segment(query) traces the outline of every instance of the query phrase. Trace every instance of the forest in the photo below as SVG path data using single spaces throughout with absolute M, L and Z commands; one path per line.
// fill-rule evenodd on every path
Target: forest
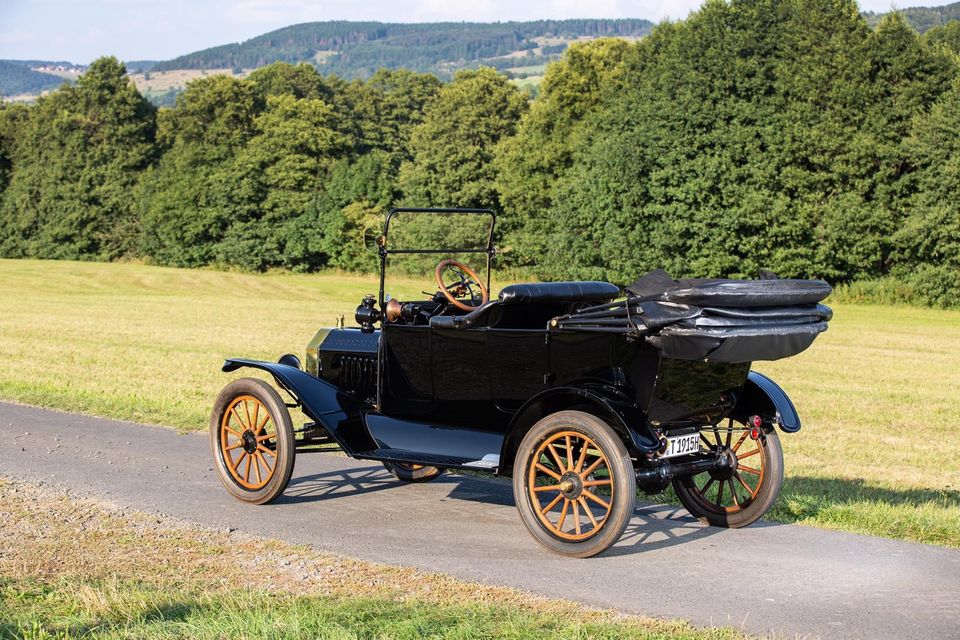
M 902 14 L 921 34 L 932 28 L 944 25 L 953 20 L 960 19 L 960 1 L 948 5 L 933 7 L 910 7 L 902 10 Z M 875 26 L 882 18 L 883 13 L 866 12 L 865 16 L 871 26 Z
M 155 109 L 129 82 L 122 64 L 113 58 L 98 59 L 75 85 L 66 85 L 30 105 L 4 105 L 0 114 L 0 257 L 138 261 L 186 267 L 368 271 L 376 268 L 372 243 L 390 206 L 484 206 L 500 211 L 498 265 L 542 279 L 595 278 L 624 283 L 655 267 L 677 276 L 755 277 L 762 268 L 789 277 L 822 277 L 835 284 L 863 282 L 913 303 L 960 307 L 960 22 L 934 27 L 921 36 L 899 13 L 886 16 L 873 28 L 849 0 L 710 0 L 686 20 L 661 24 L 636 43 L 608 37 L 569 47 L 550 67 L 535 100 L 492 68 L 459 71 L 449 82 L 408 70 L 381 70 L 366 80 L 347 81 L 305 65 L 274 63 L 242 79 L 224 74 L 192 81 L 173 108 Z
M 156 64 L 155 70 L 256 68 L 276 61 L 312 63 L 324 73 L 349 78 L 368 78 L 381 68 L 400 68 L 431 73 L 447 80 L 455 69 L 480 61 L 525 51 L 532 53 L 539 45 L 535 38 L 558 37 L 569 39 L 604 36 L 639 37 L 648 34 L 654 23 L 641 19 L 579 19 L 492 23 L 435 23 L 321 22 L 297 24 L 270 32 L 243 42 L 210 48 Z M 505 58 L 501 62 L 514 66 L 525 59 Z
M 21 94 L 35 94 L 58 87 L 65 80 L 53 75 L 32 70 L 27 61 L 14 61 L 0 60 L 0 96 L 13 96 Z

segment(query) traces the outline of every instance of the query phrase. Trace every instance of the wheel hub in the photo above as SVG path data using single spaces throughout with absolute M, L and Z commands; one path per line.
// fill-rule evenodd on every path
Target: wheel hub
M 738 461 L 737 454 L 731 449 L 727 448 L 721 454 L 726 460 L 725 466 L 715 469 L 709 471 L 709 475 L 714 479 L 720 481 L 728 480 L 733 478 L 738 466 Z
M 252 431 L 247 430 L 243 432 L 241 437 L 242 447 L 248 454 L 253 454 L 257 449 L 257 440 Z
M 559 485 L 562 495 L 566 498 L 572 500 L 579 498 L 583 490 L 583 482 L 580 476 L 576 472 L 568 471 L 562 475 Z

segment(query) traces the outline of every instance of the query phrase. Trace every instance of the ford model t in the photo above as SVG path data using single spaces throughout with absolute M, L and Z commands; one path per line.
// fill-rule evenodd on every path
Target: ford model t
M 210 426 L 212 450 L 219 476 L 229 492 L 241 500 L 262 505 L 280 496 L 291 478 L 296 453 L 334 445 L 353 458 L 379 461 L 401 481 L 429 481 L 450 468 L 510 476 L 521 519 L 538 542 L 558 553 L 584 558 L 602 552 L 619 539 L 633 512 L 638 487 L 651 495 L 672 486 L 689 513 L 717 527 L 744 527 L 761 517 L 776 500 L 784 477 L 779 432 L 794 433 L 801 423 L 789 398 L 773 380 L 751 370 L 751 361 L 784 358 L 806 349 L 826 326 L 832 312 L 819 303 L 831 290 L 824 282 L 780 279 L 675 281 L 661 271 L 649 273 L 624 289 L 606 282 L 513 283 L 489 295 L 495 218 L 491 211 L 395 209 L 388 214 L 379 244 L 380 296 L 366 296 L 355 311 L 356 327 L 321 328 L 307 346 L 305 361 L 289 353 L 275 362 L 228 358 L 223 371 L 252 367 L 269 372 L 277 388 L 255 378 L 240 378 L 229 383 L 216 400 Z M 386 271 L 392 261 L 411 256 L 436 262 L 431 291 L 415 299 L 389 297 L 385 291 Z M 405 236 L 394 235 L 390 227 L 411 214 L 430 220 Z M 485 223 L 482 239 L 471 246 L 460 231 L 479 219 Z M 287 407 L 298 407 L 309 421 L 295 428 Z M 467 265 L 453 255 L 481 257 L 482 264 Z M 483 266 L 483 278 L 472 267 Z

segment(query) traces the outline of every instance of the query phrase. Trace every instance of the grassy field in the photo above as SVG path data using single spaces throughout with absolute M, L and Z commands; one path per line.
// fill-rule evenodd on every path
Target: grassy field
M 377 290 L 376 278 L 345 275 L 252 275 L 114 264 L 25 261 L 0 261 L 0 394 L 0 398 L 71 411 L 197 430 L 205 428 L 213 398 L 229 377 L 219 372 L 223 356 L 236 355 L 274 359 L 286 351 L 300 354 L 318 326 L 331 326 L 339 313 L 350 317 L 362 294 Z M 960 313 L 905 307 L 837 305 L 831 328 L 809 351 L 788 360 L 756 365 L 781 383 L 793 399 L 805 423 L 801 433 L 782 436 L 788 477 L 782 496 L 771 515 L 776 520 L 960 547 L 960 362 Z M 415 292 L 426 284 L 407 280 L 393 287 Z
M 131 74 L 130 78 L 141 93 L 164 93 L 172 89 L 185 89 L 187 83 L 200 78 L 218 75 L 234 75 L 231 69 L 213 69 L 209 70 L 187 69 L 182 70 L 160 71 L 155 72 Z M 237 75 L 237 77 L 245 77 L 246 73 Z
M 154 515 L 112 509 L 93 501 L 72 498 L 38 487 L 0 480 L 0 639 L 41 640 L 56 638 L 216 639 L 229 638 L 337 639 L 366 638 L 523 638 L 707 640 L 735 640 L 744 636 L 729 628 L 701 630 L 679 622 L 662 621 L 584 608 L 573 603 L 536 597 L 519 591 L 459 581 L 445 576 L 342 558 L 287 544 L 201 528 Z

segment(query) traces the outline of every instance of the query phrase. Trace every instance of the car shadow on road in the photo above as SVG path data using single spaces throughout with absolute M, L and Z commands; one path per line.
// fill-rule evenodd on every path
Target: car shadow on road
M 613 557 L 648 552 L 701 540 L 718 534 L 725 530 L 701 523 L 681 507 L 661 504 L 640 504 L 636 509 L 633 517 L 616 545 L 603 553 L 601 557 Z
M 286 504 L 322 501 L 333 498 L 343 498 L 354 495 L 371 493 L 397 488 L 404 485 L 383 468 L 367 466 L 313 474 L 292 478 L 284 494 L 275 503 Z
M 634 514 L 616 546 L 603 553 L 601 557 L 629 555 L 646 552 L 701 540 L 722 533 L 728 530 L 707 525 L 696 519 L 680 506 L 658 503 L 650 503 L 638 499 Z M 501 478 L 466 476 L 458 474 L 446 477 L 458 480 L 448 495 L 456 499 L 497 504 L 511 507 L 515 506 L 510 480 Z M 750 525 L 752 529 L 781 526 L 777 523 L 762 520 Z
M 725 530 L 702 524 L 680 507 L 672 505 L 640 503 L 637 507 L 632 518 L 618 544 L 602 555 L 615 556 L 641 553 L 697 541 L 717 534 Z M 302 476 L 292 480 L 286 492 L 277 502 L 290 504 L 323 501 L 388 490 L 417 490 L 416 486 L 398 481 L 393 475 L 379 467 L 354 467 L 345 469 Z M 513 508 L 514 502 L 511 483 L 507 479 L 482 477 L 459 473 L 446 473 L 429 483 L 431 490 L 442 487 L 443 500 L 454 500 L 489 505 L 498 505 Z M 775 523 L 758 522 L 752 527 L 776 526 Z

